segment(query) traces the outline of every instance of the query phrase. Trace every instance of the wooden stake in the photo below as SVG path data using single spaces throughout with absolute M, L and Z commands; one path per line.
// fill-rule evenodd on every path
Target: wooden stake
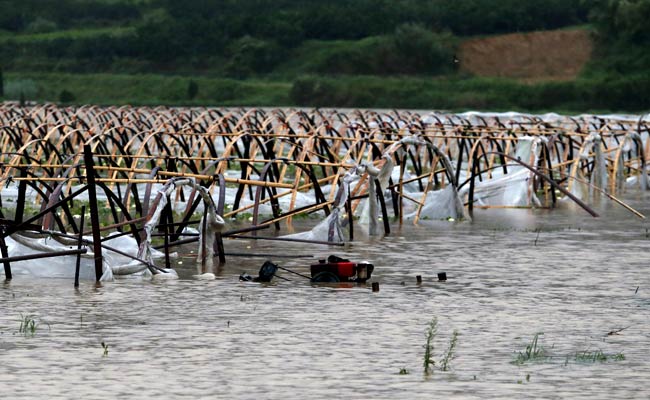
M 86 208 L 84 204 L 81 209 L 81 215 L 79 231 L 78 240 L 78 250 L 81 250 L 83 242 L 83 234 L 85 215 L 85 210 Z M 78 254 L 76 260 L 75 275 L 75 279 L 74 286 L 75 288 L 79 287 L 80 263 L 81 254 Z
M 8 254 L 8 249 L 5 240 L 4 228 L 3 226 L 0 232 L 0 253 L 3 259 L 7 260 Z M 12 273 L 10 263 L 9 261 L 3 261 L 5 276 L 5 280 L 8 281 L 12 280 Z
M 96 281 L 99 282 L 102 276 L 103 264 L 100 229 L 95 179 L 93 156 L 90 145 L 84 145 L 84 157 L 86 172 L 89 201 L 91 224 L 93 240 L 93 246 L 95 269 Z

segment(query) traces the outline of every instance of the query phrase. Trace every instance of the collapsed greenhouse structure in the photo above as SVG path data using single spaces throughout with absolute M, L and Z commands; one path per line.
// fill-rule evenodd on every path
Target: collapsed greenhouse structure
M 389 234 L 393 224 L 418 224 L 425 220 L 468 220 L 476 208 L 529 207 L 550 208 L 567 201 L 595 217 L 597 213 L 588 205 L 593 197 L 603 195 L 643 217 L 615 196 L 627 187 L 647 188 L 646 158 L 650 155 L 648 121 L 639 115 L 581 116 L 426 112 L 409 111 L 112 107 L 89 106 L 64 108 L 49 104 L 23 107 L 13 103 L 0 104 L 0 181 L 0 247 L 5 279 L 12 279 L 12 274 L 106 280 L 119 276 L 139 276 L 166 279 L 177 277 L 169 262 L 174 246 L 195 243 L 198 247 L 197 276 L 211 276 L 215 262 L 225 262 L 228 241 L 249 238 L 336 244 L 371 236 Z M 294 216 L 315 213 L 322 221 L 309 231 L 284 235 L 283 226 L 291 226 Z M 269 227 L 274 233 L 260 234 Z

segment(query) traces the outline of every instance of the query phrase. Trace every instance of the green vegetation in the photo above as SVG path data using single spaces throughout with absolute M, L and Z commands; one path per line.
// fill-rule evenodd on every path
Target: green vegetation
M 454 330 L 447 351 L 440 362 L 441 366 L 440 367 L 441 371 L 448 371 L 451 361 L 455 357 L 454 353 L 458 340 L 458 331 Z
M 25 336 L 31 336 L 33 337 L 41 324 L 41 320 L 36 316 L 31 314 L 23 315 L 21 312 L 20 317 L 20 321 L 19 332 Z M 49 329 L 49 323 L 48 326 Z
M 619 353 L 608 355 L 599 350 L 592 351 L 584 350 L 576 353 L 575 357 L 575 361 L 582 362 L 605 362 L 610 359 L 614 361 L 621 361 L 626 359 L 623 353 Z
M 603 350 L 590 350 L 588 349 L 576 352 L 574 355 L 557 355 L 553 356 L 548 353 L 545 348 L 538 344 L 539 336 L 543 335 L 543 333 L 536 333 L 530 344 L 528 344 L 523 352 L 517 352 L 514 362 L 512 363 L 520 365 L 530 362 L 534 362 L 545 361 L 554 358 L 564 358 L 564 365 L 567 366 L 571 357 L 577 362 L 589 362 L 593 363 L 597 362 L 616 361 L 621 361 L 625 360 L 625 355 L 621 352 L 613 354 L 606 354 L 601 351 Z
M 454 110 L 466 108 L 502 110 L 510 109 L 519 110 L 536 110 L 577 111 L 582 109 L 599 110 L 641 110 L 645 108 L 644 99 L 650 88 L 650 78 L 646 75 L 638 75 L 606 77 L 565 82 L 548 82 L 533 84 L 520 83 L 513 80 L 498 78 L 470 78 L 456 77 L 434 78 L 402 77 L 381 78 L 372 76 L 352 77 L 320 77 L 312 75 L 298 78 L 291 87 L 290 98 L 294 103 L 315 106 L 399 108 L 449 109 Z
M 5 77 L 11 82 L 6 86 L 7 98 L 12 100 L 14 94 L 25 93 L 28 100 L 43 101 L 57 101 L 62 91 L 66 90 L 74 94 L 75 102 L 81 104 L 108 104 L 155 105 L 163 104 L 176 105 L 228 105 L 251 104 L 273 106 L 289 105 L 288 93 L 291 87 L 291 83 L 273 82 L 258 80 L 241 81 L 225 78 L 192 78 L 180 76 L 165 76 L 157 74 L 132 75 L 103 73 L 97 74 L 51 73 L 22 73 L 6 72 Z M 188 89 L 190 81 L 195 81 L 200 89 L 192 100 L 188 98 Z
M 649 108 L 650 56 L 646 50 L 650 40 L 650 29 L 646 23 L 650 10 L 650 0 L 504 0 L 496 3 L 488 0 L 372 0 L 319 2 L 311 0 L 184 1 L 162 0 L 0 0 L 0 99 L 66 103 L 71 104 L 196 105 L 231 106 L 309 106 L 440 109 L 549 110 L 570 112 L 619 110 L 638 111 Z M 528 84 L 513 80 L 472 77 L 456 71 L 455 53 L 460 42 L 466 37 L 562 28 L 586 25 L 594 34 L 596 47 L 592 61 L 575 81 Z
M 437 332 L 437 318 L 433 317 L 431 321 L 427 330 L 426 337 L 425 351 L 424 358 L 424 371 L 427 375 L 431 373 L 431 367 L 436 365 L 432 355 L 434 348 L 433 340 Z
M 530 361 L 541 361 L 547 359 L 547 352 L 542 346 L 538 346 L 538 340 L 540 335 L 543 335 L 543 333 L 536 333 L 532 340 L 530 344 L 526 346 L 524 352 L 518 352 L 518 353 L 514 362 L 516 364 L 523 364 Z
M 435 367 L 436 363 L 434 359 L 434 340 L 437 333 L 437 318 L 433 317 L 429 324 L 426 333 L 426 340 L 424 358 L 423 363 L 425 375 L 429 375 L 433 372 L 431 367 Z M 454 353 L 458 342 L 458 332 L 454 329 L 447 351 L 443 355 L 439 363 L 441 371 L 448 371 L 450 367 L 451 359 L 452 361 L 455 357 Z M 403 374 L 401 370 L 399 374 Z

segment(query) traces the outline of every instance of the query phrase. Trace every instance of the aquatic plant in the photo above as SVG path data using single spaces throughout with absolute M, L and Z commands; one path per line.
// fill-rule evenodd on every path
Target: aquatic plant
M 20 322 L 19 333 L 20 333 L 26 336 L 34 336 L 42 321 L 47 325 L 49 330 L 49 324 L 36 317 L 35 315 L 31 314 L 23 315 L 21 312 L 20 317 Z
M 535 335 L 529 345 L 528 344 L 523 352 L 518 352 L 513 363 L 521 365 L 529 361 L 544 361 L 553 358 L 560 358 L 564 359 L 563 365 L 566 366 L 569 364 L 570 358 L 577 362 L 605 362 L 609 360 L 616 361 L 620 361 L 625 360 L 625 355 L 621 352 L 613 354 L 607 354 L 600 350 L 591 350 L 587 349 L 566 355 L 549 355 L 546 350 L 542 346 L 538 344 L 539 340 L 539 336 L 544 334 L 540 332 Z
M 432 354 L 434 349 L 433 340 L 437 332 L 437 318 L 433 317 L 429 324 L 426 335 L 426 339 L 424 359 L 424 373 L 428 375 L 431 373 L 431 366 L 435 366 L 435 362 L 432 358 Z
M 21 313 L 19 332 L 25 335 L 29 335 L 30 333 L 32 337 L 35 333 L 38 325 L 36 321 L 35 316 L 31 315 L 24 315 Z
M 576 352 L 575 357 L 575 361 L 580 362 L 593 362 L 591 363 L 600 362 L 605 362 L 610 359 L 614 361 L 620 361 L 625 360 L 625 355 L 621 352 L 617 353 L 608 355 L 602 352 L 602 350 L 588 351 L 590 350 L 585 350 L 580 352 Z
M 424 359 L 424 374 L 429 375 L 432 371 L 432 367 L 436 365 L 434 358 L 434 340 L 437 333 L 437 318 L 433 317 L 427 329 Z M 440 369 L 442 371 L 449 371 L 450 362 L 455 358 L 454 353 L 457 346 L 459 334 L 457 330 L 454 330 L 446 352 L 439 361 Z
M 526 346 L 524 352 L 518 352 L 518 353 L 514 362 L 516 364 L 522 364 L 529 361 L 535 361 L 542 360 L 547 358 L 546 351 L 542 346 L 538 346 L 538 342 L 539 336 L 544 334 L 541 332 L 537 332 L 533 338 L 530 344 Z
M 105 342 L 101 342 L 101 345 L 103 349 L 103 357 L 109 356 L 108 355 L 108 347 L 109 347 Z
M 446 353 L 442 359 L 440 363 L 441 365 L 440 369 L 443 371 L 448 371 L 449 367 L 449 364 L 454 357 L 455 359 L 454 352 L 457 344 L 458 338 L 458 331 L 454 330 Z
M 576 352 L 575 357 L 575 361 L 592 362 L 597 362 L 595 361 L 603 362 L 607 360 L 607 356 L 600 350 L 593 351 L 585 350 L 581 352 Z
M 410 371 L 404 367 L 400 369 L 399 374 L 400 375 L 406 375 L 410 374 Z

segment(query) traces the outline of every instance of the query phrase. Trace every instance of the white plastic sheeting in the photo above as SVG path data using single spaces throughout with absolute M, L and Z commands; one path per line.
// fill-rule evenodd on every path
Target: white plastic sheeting
M 464 208 L 453 185 L 449 185 L 443 189 L 427 192 L 424 204 L 420 211 L 419 220 L 453 220 L 465 218 Z M 408 221 L 414 220 L 418 214 L 417 210 L 404 215 L 404 219 Z M 411 193 L 417 197 L 421 196 L 423 193 Z
M 117 277 L 135 277 L 159 279 L 177 279 L 177 274 L 173 269 L 153 268 L 154 261 L 162 257 L 163 253 L 152 248 L 151 242 L 153 230 L 159 222 L 163 210 L 167 204 L 169 195 L 179 186 L 190 186 L 198 191 L 207 205 L 200 224 L 199 239 L 199 274 L 213 272 L 213 244 L 215 236 L 225 225 L 224 220 L 217 213 L 213 200 L 206 189 L 195 183 L 193 179 L 182 178 L 169 180 L 158 192 L 148 219 L 144 226 L 145 237 L 139 246 L 134 238 L 126 236 L 118 236 L 114 234 L 115 238 L 108 238 L 102 242 L 107 247 L 116 249 L 130 256 L 125 256 L 106 248 L 102 248 L 103 266 L 102 281 L 109 281 Z M 16 256 L 78 249 L 76 240 L 62 239 L 36 233 L 28 235 L 17 233 L 6 238 L 9 256 Z M 49 258 L 12 262 L 11 266 L 12 274 L 51 278 L 75 278 L 76 256 L 59 256 Z M 81 255 L 80 272 L 80 280 L 95 280 L 94 257 L 92 245 L 92 237 L 84 237 L 86 253 Z M 0 267 L 0 275 L 4 275 L 4 269 Z
M 194 179 L 188 178 L 176 178 L 168 181 L 158 192 L 153 203 L 153 207 L 148 219 L 144 227 L 145 239 L 140 245 L 137 256 L 140 259 L 153 264 L 152 256 L 151 237 L 152 230 L 158 225 L 163 210 L 166 206 L 169 200 L 170 195 L 180 186 L 189 186 L 198 192 L 202 199 L 204 204 L 203 215 L 199 224 L 199 245 L 197 271 L 199 274 L 210 273 L 214 272 L 213 260 L 214 254 L 213 245 L 217 232 L 221 231 L 225 225 L 225 221 L 217 212 L 214 202 L 207 189 L 197 184 Z M 153 276 L 162 275 L 165 273 L 176 273 L 172 271 L 166 270 L 162 274 L 158 273 Z
M 334 242 L 338 243 L 345 242 L 347 238 L 343 225 L 348 221 L 344 221 L 345 211 L 345 207 L 348 197 L 349 189 L 351 183 L 359 179 L 358 168 L 353 168 L 344 175 L 341 186 L 340 184 L 338 188 L 337 194 L 334 201 L 330 215 L 309 231 L 282 236 L 285 238 L 291 238 L 305 240 Z
M 14 262 L 10 263 L 12 274 L 48 278 L 66 278 L 73 279 L 75 275 L 76 256 L 59 256 L 49 258 Z M 57 240 L 53 237 L 36 234 L 25 235 L 16 233 L 6 239 L 9 256 L 17 256 L 77 249 L 77 243 L 65 243 Z M 127 265 L 132 259 L 107 249 L 103 249 L 102 253 L 103 259 L 103 268 L 102 281 L 110 281 L 116 276 L 128 275 L 122 266 Z M 94 255 L 92 245 L 85 245 L 87 252 L 81 255 L 80 270 L 80 280 L 95 280 Z M 138 250 L 135 239 L 123 236 L 105 240 L 107 246 L 118 249 L 125 253 L 135 256 Z M 129 272 L 133 274 L 141 274 L 146 267 Z M 159 257 L 163 254 L 155 250 L 151 257 Z M 92 237 L 88 236 L 83 238 L 88 243 L 92 242 Z M 4 275 L 4 269 L 0 269 L 0 275 Z
M 511 162 L 507 164 L 507 174 L 503 174 L 501 170 L 495 170 L 492 174 L 492 179 L 485 179 L 481 181 L 477 178 L 475 179 L 474 198 L 475 205 L 482 206 L 506 206 L 510 207 L 531 206 L 537 206 L 541 205 L 532 188 L 534 173 L 518 163 Z M 539 159 L 541 148 L 540 143 L 546 139 L 539 137 L 526 136 L 519 138 L 514 154 L 514 158 L 534 167 Z M 465 185 L 460 192 L 461 196 L 465 196 L 469 190 L 469 185 Z
M 399 180 L 400 168 L 395 166 L 391 155 L 395 152 L 403 152 L 403 146 L 429 146 L 435 151 L 451 176 L 454 176 L 454 169 L 447 156 L 430 143 L 414 137 L 407 137 L 395 143 L 386 149 L 382 157 L 384 161 L 382 167 L 378 168 L 371 164 L 362 164 L 354 167 L 347 172 L 339 189 L 331 215 L 326 218 L 310 231 L 285 236 L 283 237 L 319 241 L 342 242 L 348 240 L 342 228 L 347 221 L 342 218 L 350 184 L 364 176 L 368 177 L 367 186 L 368 199 L 364 200 L 357 209 L 358 220 L 355 226 L 360 227 L 368 236 L 379 235 L 379 208 L 377 202 L 377 196 L 383 196 L 386 202 L 390 201 L 389 181 L 392 177 L 395 181 Z M 404 216 L 406 220 L 425 219 L 459 219 L 466 218 L 463 205 L 455 185 L 451 182 L 441 190 L 429 191 L 425 194 L 421 192 L 410 192 L 418 186 L 411 184 L 403 185 L 402 190 L 412 198 L 417 197 L 423 198 L 423 206 L 416 209 L 408 204 L 408 199 L 405 200 L 405 209 L 413 211 Z

